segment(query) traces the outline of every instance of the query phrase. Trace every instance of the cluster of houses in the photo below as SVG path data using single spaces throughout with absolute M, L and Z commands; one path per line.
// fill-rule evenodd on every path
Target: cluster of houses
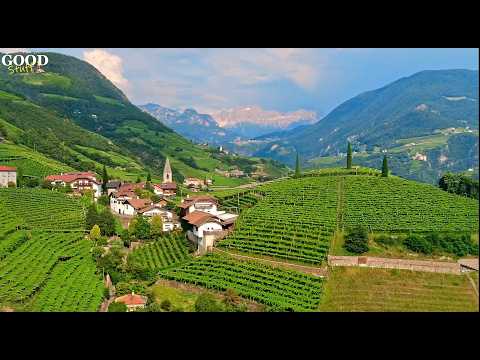
M 183 220 L 191 226 L 191 229 L 187 231 L 187 236 L 189 240 L 196 244 L 198 253 L 204 253 L 214 246 L 215 241 L 224 237 L 232 230 L 234 223 L 238 215 L 218 210 L 218 202 L 214 197 L 206 195 L 200 195 L 198 196 L 188 197 L 182 201 L 179 206 L 181 210 L 180 214 Z
M 213 246 L 215 241 L 223 237 L 230 232 L 238 215 L 225 212 L 218 209 L 219 205 L 217 199 L 209 195 L 188 196 L 180 202 L 180 217 L 167 205 L 171 202 L 169 198 L 177 194 L 177 185 L 173 180 L 173 176 L 170 164 L 167 157 L 164 168 L 162 183 L 149 185 L 157 197 L 142 198 L 142 191 L 146 189 L 148 185 L 144 182 L 136 183 L 131 183 L 114 180 L 107 182 L 106 187 L 110 208 L 113 213 L 122 218 L 128 219 L 137 215 L 141 215 L 150 218 L 157 215 L 163 219 L 163 231 L 167 232 L 182 228 L 181 220 L 185 221 L 184 225 L 188 228 L 187 235 L 190 241 L 197 245 L 197 252 L 203 253 Z M 90 190 L 96 200 L 102 195 L 102 184 L 93 172 L 71 172 L 48 176 L 44 179 L 54 187 L 69 186 L 75 194 L 80 194 Z M 0 187 L 16 184 L 16 169 L 12 167 L 0 166 Z M 195 178 L 186 178 L 184 184 L 192 190 L 200 190 L 211 184 L 211 180 L 203 180 Z
M 182 228 L 178 216 L 172 211 L 166 208 L 169 197 L 176 195 L 177 187 L 172 177 L 172 172 L 168 158 L 167 159 L 164 168 L 162 184 L 153 184 L 153 192 L 161 198 L 155 202 L 150 199 L 142 199 L 138 194 L 138 190 L 144 190 L 148 184 L 143 182 L 139 183 L 124 183 L 117 181 L 110 181 L 107 185 L 107 190 L 110 201 L 110 207 L 113 213 L 122 216 L 130 217 L 140 215 L 150 218 L 157 215 L 161 216 L 163 224 L 163 231 L 170 231 Z
M 188 178 L 185 178 L 183 183 L 187 188 L 193 192 L 197 192 L 201 190 L 205 190 L 209 187 L 208 186 L 213 184 L 213 182 L 211 179 L 207 179 L 203 180 L 198 178 L 190 177 L 186 177 Z

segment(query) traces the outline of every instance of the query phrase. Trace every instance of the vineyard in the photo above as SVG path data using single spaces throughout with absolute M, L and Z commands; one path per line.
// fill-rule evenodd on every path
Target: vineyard
M 450 194 L 430 185 L 409 181 L 393 176 L 387 178 L 379 177 L 376 170 L 359 168 L 355 170 L 337 169 L 325 169 L 307 174 L 300 178 L 285 180 L 259 186 L 255 191 L 263 196 L 256 195 L 257 202 L 244 210 L 235 225 L 235 231 L 227 238 L 219 242 L 219 246 L 261 255 L 306 263 L 319 264 L 326 258 L 332 236 L 337 227 L 342 228 L 350 226 L 364 225 L 371 231 L 404 232 L 451 231 L 478 232 L 478 218 L 479 214 L 478 201 Z M 238 201 L 247 195 L 252 196 L 249 192 L 225 195 L 226 201 Z
M 78 202 L 62 194 L 46 190 L 8 189 L 0 189 L 0 305 L 20 306 L 27 310 L 42 311 L 95 311 L 99 306 L 103 297 L 103 285 L 101 276 L 96 273 L 95 263 L 90 253 L 90 242 L 84 238 L 85 219 L 82 208 Z
M 208 288 L 223 291 L 229 288 L 235 289 L 242 297 L 263 303 L 281 311 L 310 311 L 315 310 L 320 302 L 323 284 L 323 279 L 290 270 L 279 269 L 251 261 L 243 261 L 235 260 L 229 257 L 216 254 L 209 254 L 178 267 L 160 271 L 161 276 L 167 279 L 196 284 Z
M 226 210 L 231 211 L 237 212 L 237 213 L 254 206 L 263 198 L 263 194 L 261 192 L 250 190 L 245 190 L 241 191 L 223 191 L 219 193 L 215 193 L 215 197 L 219 200 L 221 207 Z
M 48 158 L 27 148 L 18 145 L 0 144 L 0 165 L 16 167 L 23 170 L 23 175 L 32 176 L 43 178 L 48 175 L 56 173 L 67 172 L 72 170 L 72 168 L 54 160 Z
M 10 218 L 9 223 L 1 224 L 4 220 L 0 220 L 0 235 L 3 228 L 10 226 L 22 225 L 28 228 L 52 230 L 73 230 L 84 229 L 85 225 L 83 210 L 81 204 L 76 200 L 68 197 L 63 194 L 48 190 L 30 189 L 0 189 L 0 218 Z
M 365 225 L 372 231 L 382 231 L 397 232 L 414 231 L 418 232 L 429 231 L 473 231 L 478 230 L 479 204 L 477 200 L 467 198 L 451 194 L 429 185 L 406 180 L 394 177 L 384 178 L 362 177 L 345 177 L 345 202 L 344 215 L 346 225 Z
M 247 252 L 255 253 L 307 263 L 320 264 L 326 257 L 330 244 L 330 240 L 336 227 L 337 189 L 336 177 L 315 177 L 311 178 L 292 179 L 261 186 L 257 189 L 265 194 L 265 198 L 255 206 L 243 212 L 237 221 L 233 235 L 220 242 L 220 246 Z
M 132 266 L 156 271 L 164 268 L 190 260 L 192 258 L 188 253 L 187 241 L 182 233 L 178 235 L 167 235 L 160 237 L 153 242 L 145 245 L 133 251 L 128 257 L 128 263 Z

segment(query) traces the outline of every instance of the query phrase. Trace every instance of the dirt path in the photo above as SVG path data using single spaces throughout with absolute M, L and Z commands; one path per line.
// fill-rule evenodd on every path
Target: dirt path
M 238 259 L 251 260 L 264 263 L 271 265 L 290 269 L 316 276 L 321 277 L 326 277 L 328 273 L 327 267 L 322 268 L 318 267 L 307 266 L 284 262 L 265 259 L 257 257 L 254 257 L 233 253 L 215 248 L 214 247 L 214 252 L 219 252 Z
M 478 300 L 479 294 L 479 293 L 476 285 L 474 280 L 473 280 L 468 272 L 467 271 L 466 275 L 468 278 L 477 297 Z

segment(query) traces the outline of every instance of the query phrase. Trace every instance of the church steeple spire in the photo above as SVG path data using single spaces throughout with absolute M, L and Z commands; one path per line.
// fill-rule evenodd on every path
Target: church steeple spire
M 170 163 L 168 158 L 167 156 L 165 163 L 163 174 L 163 183 L 167 183 L 172 182 L 172 171 L 170 165 Z

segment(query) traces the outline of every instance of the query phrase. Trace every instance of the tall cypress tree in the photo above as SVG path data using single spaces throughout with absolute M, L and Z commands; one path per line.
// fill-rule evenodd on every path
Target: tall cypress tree
M 152 181 L 151 174 L 149 171 L 147 174 L 147 179 L 146 180 L 147 182 L 151 182 Z
M 347 153 L 347 169 L 351 169 L 352 167 L 352 151 L 351 144 L 352 143 L 348 142 Z
M 296 178 L 300 177 L 301 173 L 299 158 L 298 152 L 297 151 L 296 158 L 295 175 Z
M 109 180 L 109 179 L 106 167 L 107 166 L 103 165 L 102 180 L 102 189 L 103 193 L 106 193 L 107 191 L 107 184 Z
M 388 177 L 389 171 L 388 166 L 387 157 L 388 156 L 384 155 L 382 166 L 382 177 Z

